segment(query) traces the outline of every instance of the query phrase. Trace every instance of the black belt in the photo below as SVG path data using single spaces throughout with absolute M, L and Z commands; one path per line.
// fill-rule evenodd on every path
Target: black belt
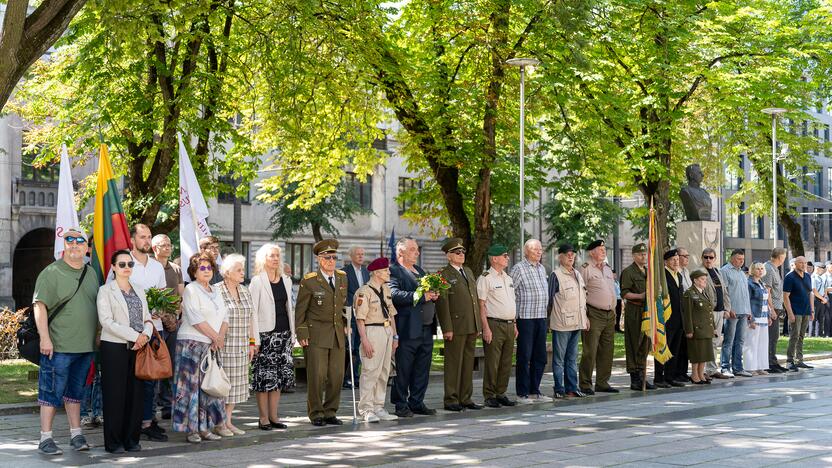
M 387 320 L 383 323 L 365 323 L 365 326 L 373 326 L 384 327 L 388 327 L 390 326 L 390 322 L 391 321 Z
M 516 322 L 517 321 L 513 319 L 511 320 L 505 320 L 497 318 L 489 317 L 488 316 L 488 320 L 493 320 L 499 322 L 508 324 L 512 324 Z
M 587 304 L 588 307 L 592 307 L 592 308 L 597 310 L 600 311 L 609 313 L 615 311 L 612 309 L 603 309 L 595 307 L 591 305 Z

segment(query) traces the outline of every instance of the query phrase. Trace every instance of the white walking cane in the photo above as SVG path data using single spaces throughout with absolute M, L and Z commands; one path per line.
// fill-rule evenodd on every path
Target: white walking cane
M 353 338 L 350 332 L 347 336 L 348 349 L 350 366 L 349 370 L 350 376 L 352 399 L 353 421 L 354 426 L 358 424 L 357 409 L 357 405 L 355 395 L 354 366 L 352 349 L 353 345 L 352 344 Z M 347 327 L 351 333 L 352 313 L 352 307 L 346 307 L 345 309 L 348 321 L 347 323 Z

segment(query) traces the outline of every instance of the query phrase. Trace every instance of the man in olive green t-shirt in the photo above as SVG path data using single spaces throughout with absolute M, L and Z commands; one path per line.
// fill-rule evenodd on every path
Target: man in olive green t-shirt
M 63 257 L 46 267 L 37 278 L 33 299 L 36 325 L 40 336 L 40 367 L 38 387 L 38 401 L 40 405 L 41 433 L 39 451 L 47 455 L 58 455 L 62 453 L 52 438 L 52 424 L 58 407 L 64 404 L 70 428 L 70 444 L 75 451 L 89 450 L 89 446 L 82 433 L 80 421 L 80 402 L 84 395 L 84 385 L 92 361 L 98 322 L 96 300 L 99 286 L 97 276 L 83 261 L 87 248 L 87 241 L 83 231 L 77 228 L 72 228 L 64 232 L 64 249 Z M 49 323 L 48 314 L 68 299 L 67 303 Z M 86 268 L 82 283 L 78 289 L 80 277 Z

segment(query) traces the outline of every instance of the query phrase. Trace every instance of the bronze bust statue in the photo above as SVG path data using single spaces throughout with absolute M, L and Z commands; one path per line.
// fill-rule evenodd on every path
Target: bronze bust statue
M 692 164 L 686 167 L 686 174 L 688 185 L 681 188 L 680 196 L 687 221 L 711 221 L 712 203 L 709 193 L 700 186 L 703 179 L 703 173 L 699 164 Z

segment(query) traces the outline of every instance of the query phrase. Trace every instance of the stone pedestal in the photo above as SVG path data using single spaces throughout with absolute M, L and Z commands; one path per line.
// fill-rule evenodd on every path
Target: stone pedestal
M 720 223 L 716 221 L 682 221 L 677 224 L 676 246 L 687 249 L 690 254 L 688 270 L 693 270 L 701 267 L 701 254 L 704 249 L 709 247 L 715 250 L 717 254 L 717 262 L 722 262 L 721 230 Z

